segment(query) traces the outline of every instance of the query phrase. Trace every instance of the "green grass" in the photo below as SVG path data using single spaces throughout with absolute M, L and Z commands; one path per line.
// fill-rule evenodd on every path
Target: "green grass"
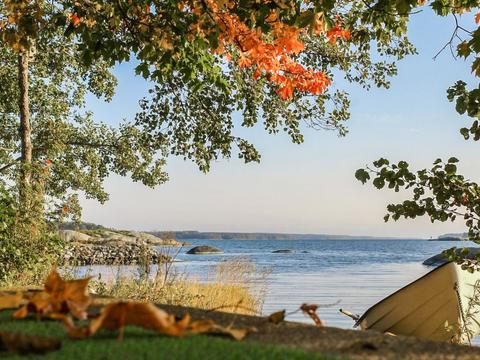
M 92 338 L 85 340 L 69 340 L 60 324 L 53 321 L 21 320 L 10 320 L 8 312 L 2 312 L 0 316 L 0 330 L 7 330 L 19 332 L 26 334 L 57 338 L 62 340 L 62 349 L 43 355 L 34 355 L 22 356 L 0 352 L 0 358 L 15 359 L 67 359 L 76 360 L 113 359 L 117 360 L 164 359 L 212 360 L 237 359 L 273 359 L 277 360 L 284 359 L 305 359 L 328 360 L 335 358 L 287 348 L 248 342 L 237 342 L 227 339 L 209 336 L 193 336 L 182 338 L 170 338 L 137 328 L 131 327 L 126 327 L 124 340 L 120 342 L 116 339 L 117 334 L 106 331 L 101 331 Z

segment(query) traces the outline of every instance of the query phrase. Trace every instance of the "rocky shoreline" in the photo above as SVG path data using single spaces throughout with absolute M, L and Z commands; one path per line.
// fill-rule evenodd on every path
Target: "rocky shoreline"
M 155 264 L 172 261 L 171 257 L 156 250 L 154 246 L 174 247 L 183 246 L 183 244 L 173 239 L 162 239 L 150 234 L 138 232 L 103 230 L 83 231 L 65 230 L 61 230 L 59 234 L 66 244 L 64 253 L 61 262 L 65 265 L 77 266 L 96 265 L 122 265 Z

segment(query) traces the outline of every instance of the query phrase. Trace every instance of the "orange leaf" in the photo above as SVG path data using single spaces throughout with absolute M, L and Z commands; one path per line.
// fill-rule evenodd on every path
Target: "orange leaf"
M 20 307 L 25 301 L 23 295 L 20 293 L 12 294 L 0 293 L 0 311 L 4 309 L 11 309 Z
M 225 335 L 229 336 L 238 341 L 242 340 L 247 334 L 249 330 L 245 329 L 233 328 L 231 326 L 225 327 L 218 324 L 211 320 L 199 320 L 191 323 L 187 331 L 191 334 L 210 334 Z
M 70 18 L 72 23 L 75 27 L 79 25 L 81 22 L 81 21 L 77 14 L 72 14 Z
M 285 85 L 278 89 L 277 92 L 282 100 L 286 100 L 291 98 L 293 95 L 293 89 L 291 85 L 289 84 L 285 84 Z
M 478 24 L 480 24 L 480 12 L 476 14 L 475 18 L 475 22 Z
M 183 319 L 177 322 L 174 316 L 160 309 L 154 305 L 149 303 L 131 302 L 120 302 L 111 304 L 103 308 L 99 317 L 91 321 L 89 328 L 88 335 L 94 335 L 99 329 L 120 330 L 121 332 L 119 337 L 122 338 L 123 334 L 123 328 L 128 325 L 132 325 L 155 331 L 162 334 L 170 336 L 183 336 L 190 322 L 190 316 L 186 315 Z
M 248 67 L 252 66 L 252 62 L 248 57 L 242 56 L 241 56 L 238 61 L 238 66 L 241 68 Z
M 91 303 L 91 299 L 88 293 L 87 288 L 90 277 L 83 279 L 66 281 L 62 279 L 56 270 L 52 270 L 45 282 L 44 291 L 35 293 L 28 298 L 28 304 L 23 307 L 12 315 L 16 318 L 20 318 L 24 317 L 30 313 L 34 313 L 40 315 L 46 315 L 52 312 L 65 313 L 70 313 L 79 319 L 86 319 L 86 310 Z
M 302 306 L 300 308 L 304 314 L 310 316 L 308 317 L 312 318 L 316 325 L 316 326 L 321 327 L 323 326 L 323 324 L 321 320 L 316 313 L 317 308 L 318 310 L 318 305 L 313 304 L 307 305 L 309 304 L 302 304 Z

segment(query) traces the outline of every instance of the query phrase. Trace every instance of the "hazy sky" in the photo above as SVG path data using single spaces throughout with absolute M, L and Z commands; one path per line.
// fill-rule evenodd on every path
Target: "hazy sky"
M 244 164 L 236 159 L 217 161 L 209 174 L 200 173 L 194 164 L 175 158 L 170 159 L 167 169 L 170 175 L 170 182 L 153 190 L 123 177 L 112 176 L 106 183 L 106 189 L 110 194 L 110 199 L 105 205 L 89 200 L 83 200 L 84 220 L 121 228 L 152 230 L 182 230 L 315 233 L 391 236 L 428 237 L 451 231 L 464 231 L 461 223 L 431 223 L 426 219 L 382 223 L 386 205 L 408 195 L 376 190 L 370 185 L 363 186 L 353 177 L 356 169 L 383 156 L 395 161 L 406 160 L 416 168 L 427 167 L 438 157 L 456 156 L 461 159 L 460 170 L 470 178 L 480 180 L 478 158 L 480 144 L 464 141 L 458 131 L 469 119 L 457 115 L 452 104 L 446 100 L 446 89 L 458 79 L 472 80 L 468 62 L 453 59 L 447 50 L 434 62 L 431 57 L 448 41 L 454 26 L 453 18 L 439 19 L 428 11 L 413 17 L 410 27 L 410 37 L 420 53 L 399 63 L 399 75 L 393 79 L 391 90 L 377 89 L 367 92 L 355 86 L 346 86 L 351 95 L 351 118 L 348 123 L 350 133 L 342 139 L 333 132 L 304 129 L 305 141 L 302 145 L 292 144 L 286 134 L 267 135 L 260 126 L 246 133 L 262 153 L 261 164 Z M 113 103 L 105 104 L 90 98 L 88 104 L 98 118 L 114 124 L 123 118 L 131 118 L 138 108 L 138 101 L 146 92 L 148 86 L 143 79 L 133 76 L 131 65 L 121 65 L 115 70 L 120 83 Z M 473 24 L 473 19 L 464 19 L 465 23 Z M 336 79 L 337 87 L 344 83 Z

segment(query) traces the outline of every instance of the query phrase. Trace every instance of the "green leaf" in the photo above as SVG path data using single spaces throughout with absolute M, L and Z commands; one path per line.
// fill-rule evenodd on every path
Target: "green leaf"
M 366 170 L 362 169 L 358 169 L 355 173 L 355 175 L 356 179 L 360 181 L 364 184 L 370 179 L 370 175 Z
M 382 189 L 385 185 L 385 180 L 383 179 L 384 178 L 378 177 L 373 180 L 373 185 L 378 189 Z
M 461 135 L 463 135 L 464 139 L 467 140 L 468 140 L 470 136 L 470 132 L 468 128 L 461 128 L 460 131 Z
M 450 164 L 446 164 L 444 169 L 446 173 L 451 175 L 456 173 L 457 169 L 456 165 L 449 163 Z

